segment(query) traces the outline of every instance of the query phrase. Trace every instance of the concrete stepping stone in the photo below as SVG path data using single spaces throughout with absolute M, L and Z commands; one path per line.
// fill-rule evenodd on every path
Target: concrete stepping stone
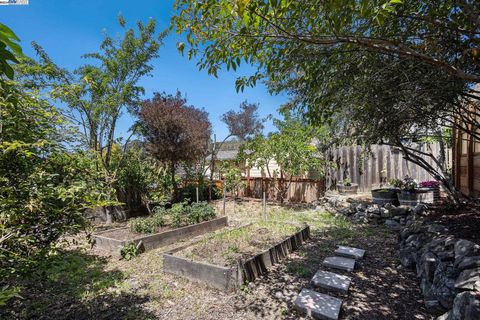
M 352 259 L 343 257 L 334 256 L 330 256 L 332 257 L 326 257 L 322 263 L 322 265 L 326 267 L 333 268 L 346 271 L 350 271 L 349 272 L 354 270 L 356 260 Z
M 336 249 L 335 253 L 336 255 L 355 259 L 362 259 L 365 253 L 365 250 L 352 247 L 344 246 L 340 246 Z
M 314 291 L 306 289 L 302 289 L 295 301 L 295 307 L 301 312 L 305 313 L 310 316 L 316 319 L 329 320 L 338 320 L 340 312 L 343 301 L 340 299 L 324 294 L 318 293 Z
M 337 290 L 345 293 L 348 292 L 349 287 L 351 282 L 351 278 L 347 276 L 341 275 L 331 272 L 322 270 L 318 270 L 312 279 L 312 284 L 317 287 L 320 287 L 326 289 L 333 290 Z

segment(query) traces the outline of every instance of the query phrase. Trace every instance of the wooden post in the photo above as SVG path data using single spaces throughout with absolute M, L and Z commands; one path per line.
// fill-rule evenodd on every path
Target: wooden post
M 226 213 L 226 188 L 224 184 L 223 189 L 223 214 L 225 217 Z
M 266 222 L 267 219 L 266 208 L 266 193 L 264 190 L 263 195 L 263 218 Z

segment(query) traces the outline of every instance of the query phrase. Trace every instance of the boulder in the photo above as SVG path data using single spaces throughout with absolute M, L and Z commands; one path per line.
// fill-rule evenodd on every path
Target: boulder
M 461 272 L 455 283 L 455 288 L 459 290 L 465 290 L 480 291 L 480 267 L 478 267 L 474 269 L 468 269 Z
M 459 294 L 455 297 L 452 310 L 451 310 L 447 319 L 450 320 L 476 320 L 480 319 L 480 294 L 467 291 Z

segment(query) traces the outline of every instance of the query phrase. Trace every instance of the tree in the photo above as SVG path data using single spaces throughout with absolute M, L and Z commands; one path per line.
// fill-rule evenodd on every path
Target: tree
M 272 179 L 272 187 L 277 190 L 279 199 L 283 203 L 292 182 L 295 177 L 300 177 L 312 170 L 322 173 L 325 162 L 321 152 L 330 146 L 330 138 L 327 130 L 322 127 L 312 126 L 305 123 L 300 118 L 285 114 L 285 120 L 275 120 L 274 123 L 278 130 L 267 137 L 259 135 L 245 146 L 246 153 L 242 155 L 246 159 L 249 166 L 256 166 L 265 170 L 269 178 Z M 278 165 L 279 169 L 271 171 L 270 165 L 273 159 Z
M 83 214 L 85 209 L 105 204 L 107 189 L 102 183 L 103 178 L 94 170 L 95 158 L 80 151 L 68 149 L 64 146 L 75 137 L 76 131 L 68 125 L 68 121 L 47 99 L 40 97 L 39 92 L 31 91 L 16 82 L 7 82 L 0 96 L 1 116 L 4 120 L 0 143 L 0 279 L 5 280 L 25 272 L 51 250 L 53 244 L 63 235 L 77 232 L 85 227 L 87 222 Z
M 0 81 L 3 79 L 4 75 L 8 78 L 12 80 L 14 76 L 14 71 L 12 67 L 9 63 L 18 63 L 18 58 L 23 56 L 22 50 L 19 44 L 20 40 L 15 34 L 12 30 L 5 25 L 0 23 Z
M 212 198 L 211 190 L 216 166 L 216 158 L 218 149 L 221 149 L 225 142 L 232 137 L 236 137 L 242 142 L 260 133 L 263 128 L 263 120 L 260 120 L 257 112 L 259 104 L 249 103 L 245 101 L 240 104 L 240 111 L 230 110 L 223 114 L 221 120 L 228 126 L 229 134 L 217 145 L 215 140 L 211 151 L 210 165 L 209 167 L 210 171 L 209 200 L 213 199 Z
M 442 156 L 434 160 L 439 168 L 429 167 L 421 158 L 425 156 L 435 158 L 431 153 L 421 154 L 412 144 L 434 138 L 445 146 L 444 127 L 469 133 L 479 139 L 479 91 L 471 85 L 480 82 L 480 23 L 475 17 L 480 10 L 479 1 L 443 1 L 437 0 L 415 1 L 331 1 L 313 2 L 281 1 L 237 1 L 228 12 L 229 3 L 223 0 L 213 6 L 211 0 L 195 6 L 192 1 L 177 1 L 177 14 L 172 21 L 178 32 L 186 32 L 190 56 L 201 54 L 200 68 L 205 68 L 214 76 L 222 66 L 235 69 L 242 63 L 254 64 L 258 71 L 250 77 L 237 79 L 237 90 L 265 78 L 272 92 L 286 91 L 293 97 L 292 104 L 311 121 L 320 125 L 343 118 L 347 134 L 361 143 L 388 143 L 401 149 L 407 159 L 423 167 L 443 183 L 447 190 L 454 190 Z M 207 42 L 207 48 L 197 49 Z M 179 49 L 184 50 L 186 45 L 180 44 Z M 189 29 L 192 23 L 198 28 Z
M 126 22 L 120 14 L 118 21 L 121 27 L 125 29 L 124 38 L 117 39 L 106 35 L 100 46 L 100 52 L 85 54 L 84 58 L 93 59 L 96 63 L 83 65 L 72 73 L 57 66 L 48 56 L 39 45 L 33 43 L 39 57 L 39 62 L 28 59 L 20 66 L 19 71 L 24 77 L 23 81 L 35 87 L 50 87 L 52 97 L 66 103 L 69 109 L 68 117 L 81 126 L 85 145 L 99 158 L 99 170 L 103 170 L 107 185 L 112 186 L 115 182 L 118 167 L 111 167 L 112 151 L 117 140 L 116 133 L 118 119 L 126 110 L 135 114 L 145 89 L 137 84 L 144 77 L 149 75 L 153 68 L 151 60 L 158 57 L 158 52 L 166 33 L 156 34 L 156 22 L 152 19 L 145 25 L 140 22 L 137 23 L 138 34 L 132 29 L 126 29 Z M 107 222 L 111 222 L 113 218 L 110 208 L 105 207 Z M 130 136 L 125 143 L 126 146 L 130 138 L 135 132 L 136 128 L 132 127 Z M 115 194 L 111 194 L 112 200 L 115 200 Z
M 480 82 L 479 49 L 480 24 L 476 18 L 480 9 L 480 4 L 474 0 L 460 1 L 427 0 L 421 1 L 402 0 L 338 1 L 241 0 L 233 2 L 226 0 L 207 0 L 200 3 L 192 0 L 176 0 L 175 5 L 177 13 L 171 20 L 178 33 L 187 33 L 188 57 L 202 54 L 199 66 L 215 76 L 221 66 L 236 69 L 242 61 L 257 65 L 260 74 L 250 79 L 238 82 L 239 87 L 254 82 L 264 75 L 272 76 L 273 72 L 279 72 L 279 77 L 288 78 L 291 74 L 285 71 L 296 61 L 308 59 L 316 60 L 313 51 L 328 55 L 341 56 L 353 51 L 373 52 L 383 56 L 395 56 L 427 64 L 469 82 Z M 181 51 L 185 51 L 185 44 L 181 42 L 178 46 Z
M 203 110 L 187 105 L 186 99 L 181 96 L 180 91 L 175 95 L 168 95 L 164 93 L 155 93 L 153 98 L 145 101 L 141 105 L 139 112 L 139 120 L 142 133 L 146 140 L 147 150 L 156 158 L 160 161 L 168 164 L 175 197 L 177 192 L 177 184 L 175 178 L 175 173 L 179 164 L 183 163 L 190 164 L 204 158 L 206 156 L 210 142 L 211 128 L 211 124 L 208 118 L 208 113 Z

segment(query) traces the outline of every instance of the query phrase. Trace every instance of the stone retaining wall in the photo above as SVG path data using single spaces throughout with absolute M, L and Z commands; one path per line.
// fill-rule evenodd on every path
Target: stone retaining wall
M 403 266 L 414 270 L 419 278 L 426 307 L 433 313 L 445 313 L 437 319 L 442 320 L 469 320 L 480 319 L 480 246 L 470 241 L 462 239 L 457 239 L 449 235 L 446 227 L 436 224 L 428 224 L 420 220 L 411 220 L 400 232 L 399 258 Z

